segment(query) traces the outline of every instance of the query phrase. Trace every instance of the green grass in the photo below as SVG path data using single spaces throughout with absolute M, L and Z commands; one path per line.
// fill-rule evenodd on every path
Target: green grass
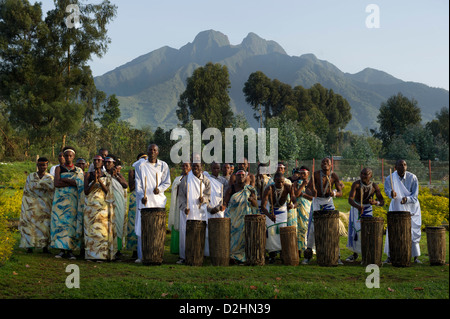
M 175 264 L 178 256 L 169 253 L 170 233 L 166 237 L 164 263 L 159 266 L 146 266 L 127 259 L 121 262 L 93 263 L 80 259 L 73 261 L 55 259 L 53 255 L 44 254 L 39 250 L 27 255 L 24 250 L 16 247 L 11 259 L 0 268 L 0 299 L 62 299 L 126 299 L 130 298 L 147 299 L 332 299 L 449 299 L 449 289 L 448 246 L 446 259 L 447 264 L 443 266 L 429 266 L 427 257 L 426 234 L 422 236 L 421 244 L 423 264 L 414 264 L 406 268 L 399 268 L 384 264 L 380 269 L 380 288 L 367 288 L 365 283 L 368 274 L 365 267 L 357 263 L 334 267 L 319 267 L 314 259 L 310 265 L 286 266 L 278 259 L 275 264 L 260 266 L 241 266 L 217 267 L 211 265 L 209 258 L 205 258 L 202 268 Z M 66 272 L 66 267 L 70 264 L 77 264 L 80 272 L 80 289 L 67 289 L 65 282 L 70 273 Z M 344 258 L 351 254 L 345 247 L 347 237 L 340 237 L 341 256 Z M 126 251 L 126 255 L 130 256 L 132 252 Z

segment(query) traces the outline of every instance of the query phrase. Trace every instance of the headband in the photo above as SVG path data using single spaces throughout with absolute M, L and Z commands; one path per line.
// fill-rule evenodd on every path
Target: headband
M 75 151 L 72 149 L 66 149 L 66 151 L 65 149 L 63 153 L 65 153 L 69 151 L 73 152 L 75 155 Z
M 99 155 L 95 155 L 97 156 L 94 156 L 93 160 L 98 159 L 102 160 L 103 162 L 103 157 Z
M 237 175 L 239 174 L 240 175 L 246 175 L 246 172 L 243 170 L 239 170 L 234 174 Z
M 282 167 L 285 168 L 285 165 L 283 164 L 278 164 L 278 167 Z
M 108 161 L 115 162 L 115 160 L 114 159 L 110 157 L 107 157 L 103 160 Z

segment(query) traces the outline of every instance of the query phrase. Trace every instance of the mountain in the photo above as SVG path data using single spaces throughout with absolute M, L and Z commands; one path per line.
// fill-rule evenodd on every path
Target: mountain
M 229 71 L 231 86 L 230 92 L 231 106 L 234 112 L 243 112 L 251 125 L 257 128 L 258 124 L 253 117 L 253 109 L 246 103 L 242 89 L 250 74 L 260 70 L 269 77 L 294 86 L 300 85 L 307 88 L 317 83 L 343 96 L 351 104 L 352 119 L 345 129 L 360 134 L 367 128 L 377 128 L 376 119 L 380 105 L 391 96 L 400 92 L 405 96 L 417 100 L 422 112 L 423 122 L 430 121 L 443 106 L 449 107 L 449 92 L 443 89 L 433 88 L 420 83 L 403 81 L 394 77 L 383 71 L 367 68 L 355 74 L 345 73 L 330 62 L 319 60 L 314 54 L 306 54 L 299 56 L 289 56 L 278 43 L 263 39 L 254 33 L 249 33 L 238 46 L 230 44 L 227 36 L 220 32 L 212 30 L 199 32 L 192 43 L 188 43 L 179 49 L 166 46 L 139 57 L 105 74 L 94 78 L 97 88 L 108 94 L 116 94 L 120 102 L 122 118 L 138 128 L 148 125 L 154 130 L 159 126 L 166 130 L 173 128 L 177 125 L 176 109 L 180 94 L 185 90 L 187 77 L 191 76 L 196 68 L 210 62 L 226 65 Z

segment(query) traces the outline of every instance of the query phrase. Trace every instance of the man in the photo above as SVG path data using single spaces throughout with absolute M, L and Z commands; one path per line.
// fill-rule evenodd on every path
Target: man
M 258 168 L 257 175 L 255 181 L 255 187 L 257 191 L 257 197 L 260 205 L 260 203 L 264 193 L 264 191 L 269 182 L 271 178 L 268 174 L 262 174 L 261 172 L 261 168 L 263 167 L 267 167 L 268 165 L 263 163 L 259 163 L 261 164 L 258 164 Z
M 222 208 L 224 195 L 228 187 L 228 180 L 222 176 L 219 176 L 221 169 L 220 164 L 213 162 L 211 165 L 211 174 L 205 171 L 204 174 L 211 182 L 211 187 L 210 204 L 207 211 L 207 223 L 210 218 L 224 218 L 224 206 L 222 210 Z M 209 256 L 209 233 L 208 226 L 206 230 L 205 247 L 205 256 Z
M 293 197 L 291 185 L 286 185 L 284 176 L 279 172 L 274 175 L 274 183 L 270 185 L 266 188 L 262 198 L 261 207 L 261 212 L 266 215 L 267 238 L 266 245 L 266 249 L 269 253 L 269 263 L 274 263 L 277 252 L 281 252 L 280 228 L 287 226 L 288 214 L 288 207 L 290 210 L 293 206 L 290 201 Z M 270 213 L 267 208 L 269 202 L 270 211 Z
M 335 210 L 333 198 L 342 196 L 342 185 L 337 174 L 331 171 L 331 161 L 328 157 L 321 160 L 321 170 L 313 172 L 312 178 L 310 180 L 307 187 L 307 194 L 313 196 L 308 224 L 307 243 L 307 248 L 304 253 L 305 257 L 302 263 L 307 265 L 310 261 L 315 245 L 314 222 L 313 215 L 314 211 L 325 210 Z M 339 258 L 339 264 L 343 263 Z M 335 189 L 332 189 L 334 185 Z
M 65 162 L 64 156 L 63 152 L 61 152 L 58 154 L 58 158 L 59 164 L 57 165 L 55 165 L 50 168 L 50 174 L 53 176 L 55 176 L 55 171 L 56 167 L 57 167 L 64 164 Z
M 20 247 L 27 249 L 27 253 L 32 253 L 34 248 L 43 248 L 43 253 L 50 253 L 48 247 L 50 244 L 50 226 L 52 206 L 54 191 L 54 179 L 52 175 L 46 172 L 48 167 L 48 160 L 44 157 L 40 157 L 37 162 L 37 167 L 38 171 L 30 174 L 27 178 L 23 193 L 21 212 L 20 217 L 19 230 L 21 234 Z
M 419 186 L 417 176 L 407 171 L 407 162 L 401 159 L 396 162 L 395 167 L 396 171 L 386 178 L 384 185 L 386 195 L 392 200 L 389 207 L 389 211 L 409 211 L 411 214 L 412 249 L 412 254 L 415 263 L 422 263 L 418 258 L 420 255 L 420 248 L 419 244 L 421 236 L 421 210 L 418 198 Z M 388 234 L 386 231 L 385 247 L 384 251 L 388 255 L 388 259 L 385 262 L 390 264 Z
M 148 148 L 147 152 L 148 156 L 148 160 L 142 162 L 139 166 L 135 167 L 135 181 L 137 209 L 135 223 L 135 231 L 138 238 L 138 258 L 136 262 L 142 262 L 141 232 L 141 220 L 140 211 L 144 208 L 165 208 L 167 199 L 164 193 L 170 186 L 170 172 L 167 163 L 158 159 L 159 151 L 159 147 L 155 144 L 151 144 Z
M 179 195 L 178 189 L 181 182 L 188 174 L 191 170 L 191 163 L 187 162 L 182 164 L 181 170 L 181 175 L 176 177 L 172 183 L 171 198 L 171 202 L 169 212 L 168 223 L 168 227 L 171 231 L 171 237 L 170 252 L 173 254 L 179 254 L 179 241 L 180 219 L 180 212 L 178 208 L 178 193 Z
M 238 170 L 241 170 L 245 172 L 246 176 L 246 181 L 245 179 L 246 184 L 255 187 L 255 177 L 252 173 L 248 172 L 248 170 L 249 166 L 247 158 L 245 158 L 239 163 L 238 164 Z M 234 184 L 236 180 L 236 178 L 235 174 L 232 174 L 229 181 L 229 185 Z
M 246 261 L 245 252 L 245 215 L 258 213 L 258 205 L 256 191 L 254 187 L 246 183 L 247 175 L 244 170 L 238 170 L 235 175 L 236 177 L 236 182 L 229 187 L 225 195 L 224 201 L 225 211 L 225 217 L 231 219 L 230 240 L 230 257 L 232 261 L 238 264 L 242 264 Z
M 230 178 L 232 173 L 231 169 L 231 165 L 229 163 L 226 163 L 222 164 L 222 175 L 227 181 L 228 182 Z
M 345 260 L 352 263 L 357 260 L 358 256 L 361 252 L 361 238 L 360 234 L 361 228 L 361 224 L 360 217 L 373 217 L 373 209 L 371 205 L 384 206 L 384 199 L 377 184 L 371 181 L 373 174 L 371 168 L 364 168 L 360 173 L 360 180 L 355 181 L 352 185 L 349 195 L 348 201 L 351 206 L 351 209 L 349 214 L 348 237 L 347 247 L 354 253 Z M 377 196 L 377 200 L 372 199 L 375 194 Z
M 198 220 L 207 221 L 207 211 L 213 209 L 210 206 L 211 184 L 210 180 L 203 174 L 203 170 L 202 163 L 193 160 L 192 169 L 185 178 L 183 178 L 179 185 L 178 192 L 178 207 L 180 214 L 179 241 L 179 257 L 178 264 L 185 264 L 186 226 L 187 220 Z

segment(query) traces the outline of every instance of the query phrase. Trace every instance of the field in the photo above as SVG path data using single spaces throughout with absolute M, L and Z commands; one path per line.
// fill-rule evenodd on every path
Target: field
M 413 299 L 449 299 L 449 249 L 447 244 L 446 264 L 442 266 L 430 266 L 428 260 L 426 234 L 422 233 L 420 264 L 414 264 L 406 268 L 398 268 L 386 263 L 379 270 L 379 288 L 369 288 L 365 282 L 371 283 L 371 272 L 357 262 L 335 267 L 321 267 L 313 260 L 310 265 L 285 266 L 279 258 L 274 264 L 262 266 L 242 266 L 216 267 L 211 265 L 208 257 L 201 268 L 175 264 L 179 256 L 170 253 L 170 232 L 166 236 L 164 263 L 159 266 L 148 266 L 134 263 L 130 258 L 132 251 L 124 251 L 125 258 L 122 262 L 92 263 L 80 258 L 76 260 L 55 259 L 56 249 L 50 254 L 43 254 L 39 249 L 30 255 L 18 246 L 19 234 L 15 232 L 17 242 L 10 260 L 0 267 L 0 299 L 114 299 L 146 299 L 167 304 L 162 300 L 169 300 L 178 305 L 186 300 L 198 303 L 215 300 L 220 303 L 241 300 L 254 301 L 261 300 L 278 302 L 291 299 L 325 300 L 341 300 L 364 299 L 368 300 Z M 76 265 L 79 272 L 79 288 L 68 288 L 66 281 L 70 282 L 74 271 L 66 268 L 70 265 Z M 340 237 L 341 258 L 347 258 L 351 253 L 346 247 L 347 237 Z M 347 200 L 341 199 L 336 202 L 337 209 L 346 211 Z

